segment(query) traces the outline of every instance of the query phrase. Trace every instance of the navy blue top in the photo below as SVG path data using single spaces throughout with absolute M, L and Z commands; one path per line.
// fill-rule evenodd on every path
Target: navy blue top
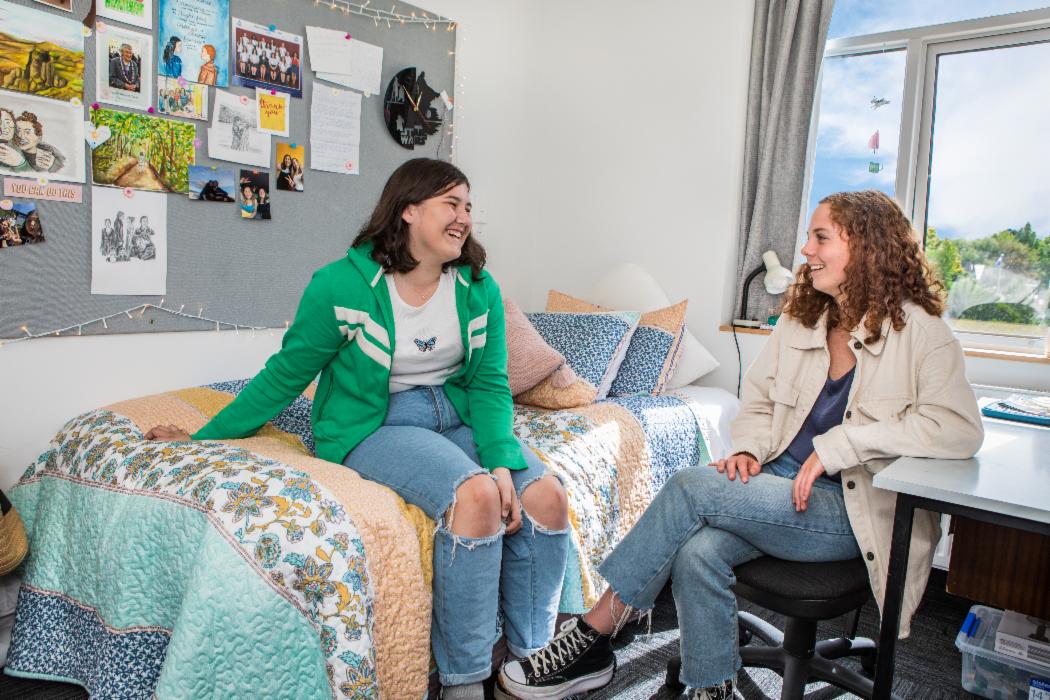
M 813 439 L 834 427 L 841 424 L 845 410 L 856 366 L 836 380 L 828 378 L 812 409 L 795 437 L 785 451 L 801 464 L 813 453 Z

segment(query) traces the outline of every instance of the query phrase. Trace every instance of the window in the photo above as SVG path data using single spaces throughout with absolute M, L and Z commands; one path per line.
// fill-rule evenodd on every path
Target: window
M 893 0 L 879 3 L 840 0 L 836 3 L 822 70 L 806 216 L 823 196 L 841 190 L 876 188 L 894 196 L 923 234 L 927 255 L 948 289 L 946 318 L 966 347 L 1043 355 L 1050 315 L 1050 180 L 1045 171 L 1050 159 L 1050 18 L 1049 0 L 1003 0 L 996 4 L 996 12 L 1013 12 L 986 18 L 988 3 L 968 0 L 916 3 Z

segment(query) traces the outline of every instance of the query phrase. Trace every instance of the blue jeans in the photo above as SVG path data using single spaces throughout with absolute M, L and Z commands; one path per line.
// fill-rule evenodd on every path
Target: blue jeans
M 552 531 L 534 522 L 522 507 L 522 528 L 506 537 L 502 524 L 498 533 L 490 537 L 472 538 L 451 533 L 444 516 L 455 503 L 456 489 L 467 479 L 487 472 L 480 465 L 471 429 L 463 424 L 441 387 L 423 386 L 391 395 L 386 422 L 348 454 L 343 462 L 365 478 L 386 485 L 437 522 L 433 558 L 433 608 L 431 642 L 442 685 L 460 685 L 485 680 L 491 673 L 491 650 L 497 638 L 497 613 L 502 608 L 506 636 L 511 652 L 522 657 L 545 646 L 553 634 L 565 569 L 568 546 L 568 530 Z M 546 473 L 545 466 L 531 450 L 523 446 L 527 469 L 510 471 L 519 499 L 526 488 Z
M 805 512 L 796 512 L 791 499 L 793 480 L 801 465 L 786 453 L 768 463 L 746 483 L 732 480 L 712 467 L 701 465 L 683 469 L 669 479 L 634 527 L 601 565 L 600 572 L 623 601 L 635 608 L 649 609 L 670 576 L 681 631 L 682 683 L 697 688 L 709 687 L 734 677 L 741 664 L 737 643 L 736 599 L 729 587 L 735 582 L 732 567 L 766 554 L 786 560 L 813 562 L 847 560 L 861 555 L 847 516 L 840 484 L 824 477 L 816 481 Z

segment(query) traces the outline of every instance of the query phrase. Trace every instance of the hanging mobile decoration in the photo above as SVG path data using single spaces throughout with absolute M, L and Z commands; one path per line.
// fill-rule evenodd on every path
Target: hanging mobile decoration
M 868 148 L 872 150 L 873 154 L 873 158 L 877 158 L 877 152 L 879 148 L 879 131 L 877 130 L 869 137 L 868 144 Z M 869 173 L 879 173 L 882 168 L 881 163 L 876 160 L 869 161 L 868 168 Z

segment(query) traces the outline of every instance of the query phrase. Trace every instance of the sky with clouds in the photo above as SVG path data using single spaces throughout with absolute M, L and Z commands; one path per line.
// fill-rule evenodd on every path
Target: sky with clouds
M 1017 228 L 1030 221 L 1039 236 L 1050 236 L 1050 177 L 1046 176 L 1050 152 L 1050 42 L 1010 48 L 943 55 L 939 61 L 929 214 L 929 223 L 943 236 L 978 239 L 1008 227 Z M 874 188 L 893 194 L 899 137 L 905 57 L 904 50 L 826 60 L 822 78 L 818 137 L 810 210 L 821 197 L 838 190 Z M 930 0 L 920 3 L 890 0 L 875 3 L 862 0 L 838 0 L 831 24 L 830 37 L 859 35 L 905 27 L 920 26 L 988 15 L 988 0 Z M 1000 11 L 1019 11 L 1050 5 L 1050 0 L 1000 0 L 995 7 Z M 878 129 L 881 143 L 876 155 L 868 148 L 869 138 Z M 874 97 L 889 99 L 891 103 L 873 110 L 871 103 Z M 877 174 L 868 171 L 872 161 L 882 168 Z

